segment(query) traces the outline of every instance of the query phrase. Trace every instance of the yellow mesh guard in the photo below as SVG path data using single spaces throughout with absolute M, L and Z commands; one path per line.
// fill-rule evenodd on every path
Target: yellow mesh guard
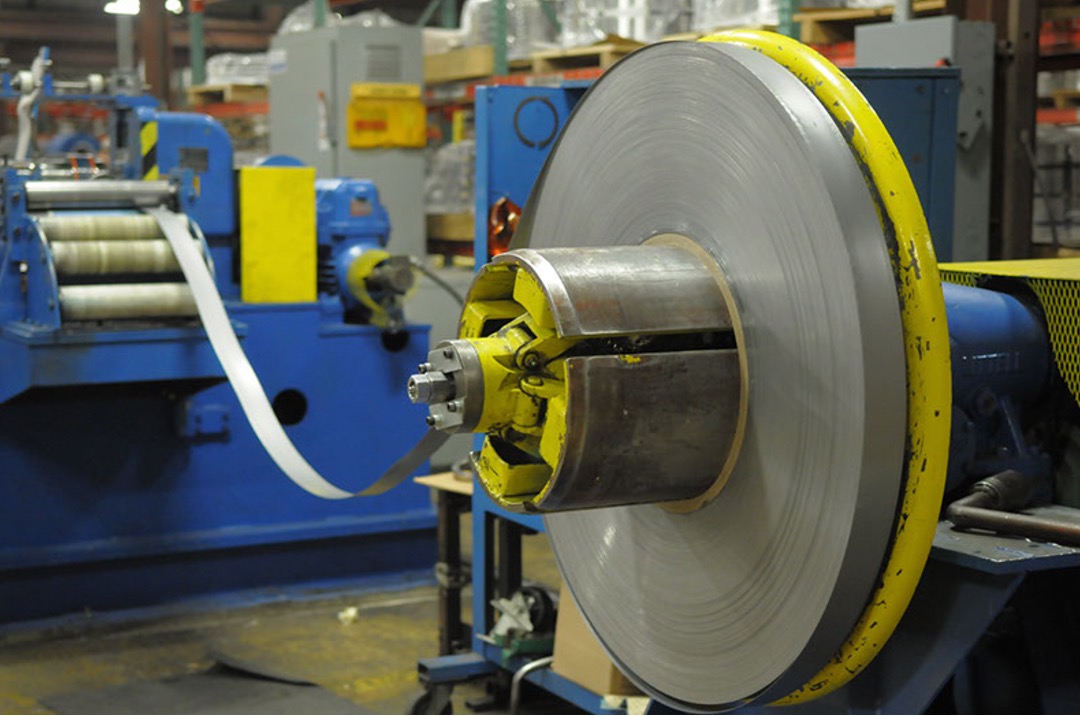
M 1021 279 L 1030 287 L 1038 299 L 1045 314 L 1055 363 L 1074 399 L 1080 406 L 1080 334 L 1076 331 L 1077 319 L 1080 314 L 1080 259 L 1064 258 L 990 262 L 945 264 L 941 266 L 943 280 L 968 286 L 976 286 L 985 277 L 1005 277 Z

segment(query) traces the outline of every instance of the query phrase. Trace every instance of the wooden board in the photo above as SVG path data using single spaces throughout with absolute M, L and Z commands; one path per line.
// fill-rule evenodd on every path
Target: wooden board
M 705 31 L 685 32 L 665 36 L 660 39 L 661 42 L 676 41 L 696 41 L 704 37 L 729 30 L 739 29 L 760 30 L 775 32 L 777 31 L 777 26 L 773 24 L 760 24 L 753 24 L 723 25 L 717 26 L 710 30 Z
M 196 106 L 208 104 L 259 102 L 264 103 L 268 101 L 268 89 L 267 85 L 251 84 L 228 84 L 224 85 L 198 85 L 187 88 L 188 103 Z
M 1053 106 L 1060 109 L 1080 106 L 1080 90 L 1074 89 L 1057 89 L 1052 92 Z
M 428 239 L 436 239 L 450 241 L 457 241 L 472 242 L 474 238 L 474 215 L 470 213 L 438 214 L 426 214 L 427 235 Z
M 489 44 L 452 50 L 448 52 L 424 56 L 424 80 L 427 85 L 489 76 L 493 73 L 494 63 L 494 50 Z
M 605 43 L 583 47 L 560 50 L 552 50 L 532 54 L 533 71 L 538 74 L 582 68 L 596 68 L 607 69 L 616 62 L 643 45 L 640 43 L 627 42 Z
M 460 479 L 451 472 L 444 472 L 425 476 L 421 476 L 414 478 L 414 482 L 435 489 L 466 495 L 473 495 L 474 483 L 472 479 Z
M 810 44 L 826 44 L 853 41 L 855 25 L 890 20 L 893 13 L 893 6 L 871 8 L 805 8 L 793 16 L 793 20 L 800 25 L 800 38 L 802 42 Z M 915 0 L 912 11 L 916 15 L 929 15 L 943 13 L 947 0 Z
M 489 77 L 494 74 L 494 48 L 489 45 L 480 45 L 471 47 L 461 48 L 442 53 L 424 56 L 424 84 L 437 84 Z M 508 62 L 511 71 L 528 71 L 532 65 L 531 59 L 515 59 Z

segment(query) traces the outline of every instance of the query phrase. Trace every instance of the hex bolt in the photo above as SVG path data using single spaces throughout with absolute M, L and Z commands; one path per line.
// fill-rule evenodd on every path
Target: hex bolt
M 423 374 L 427 373 L 430 369 L 430 363 L 426 362 L 419 364 L 417 369 L 419 374 Z
M 448 412 L 457 412 L 458 408 L 458 404 L 457 401 L 451 401 L 447 403 L 447 408 Z
M 423 403 L 432 404 L 444 402 L 454 397 L 455 385 L 453 379 L 440 371 L 432 371 L 425 373 L 420 373 L 410 376 L 407 385 L 407 392 L 410 399 L 413 403 Z

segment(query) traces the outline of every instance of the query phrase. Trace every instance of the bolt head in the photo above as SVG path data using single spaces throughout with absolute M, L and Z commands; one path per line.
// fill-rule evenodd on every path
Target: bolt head
M 430 368 L 430 364 L 426 362 L 419 364 L 417 369 L 418 373 L 422 374 L 427 373 Z
M 457 401 L 451 401 L 447 403 L 447 410 L 450 412 L 457 412 L 458 408 Z
M 427 415 L 426 418 L 426 424 L 431 427 L 434 427 L 436 424 L 436 418 L 432 415 Z
M 454 358 L 454 352 L 452 348 L 448 347 L 442 350 L 442 354 L 444 358 L 449 359 Z

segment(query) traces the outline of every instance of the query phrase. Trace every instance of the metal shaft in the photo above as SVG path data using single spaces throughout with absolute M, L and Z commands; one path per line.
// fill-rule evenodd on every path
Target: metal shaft
M 158 206 L 172 200 L 176 190 L 169 181 L 108 180 L 84 182 L 64 181 L 32 181 L 25 184 L 27 207 L 32 210 L 89 207 L 105 208 L 124 207 L 145 207 Z

